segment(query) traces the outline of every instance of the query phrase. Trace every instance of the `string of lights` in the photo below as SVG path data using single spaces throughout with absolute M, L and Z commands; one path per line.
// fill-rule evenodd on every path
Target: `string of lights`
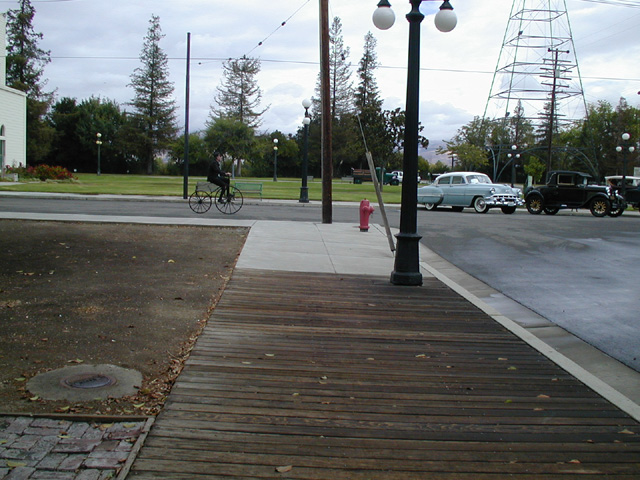
M 286 25 L 289 20 L 290 20 L 301 10 L 310 2 L 310 0 L 306 0 L 298 9 L 285 20 L 272 32 L 249 51 L 244 55 L 247 56 L 255 50 L 264 44 L 265 40 L 266 41 L 277 32 Z

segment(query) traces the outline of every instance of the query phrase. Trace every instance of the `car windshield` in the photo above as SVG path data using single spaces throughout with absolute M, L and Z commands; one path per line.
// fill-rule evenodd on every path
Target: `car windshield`
M 486 184 L 491 184 L 491 181 L 488 176 L 480 174 L 476 174 L 474 175 L 469 175 L 465 178 L 467 178 L 467 182 L 471 184 L 479 184 L 477 183 Z

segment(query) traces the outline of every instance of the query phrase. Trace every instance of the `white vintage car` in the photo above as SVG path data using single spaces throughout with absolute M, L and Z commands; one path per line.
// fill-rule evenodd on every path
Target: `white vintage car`
M 522 194 L 521 190 L 502 184 L 494 184 L 486 174 L 475 172 L 452 172 L 441 175 L 430 185 L 418 188 L 418 204 L 424 204 L 427 210 L 432 210 L 439 206 L 450 206 L 455 211 L 461 211 L 466 207 L 473 207 L 477 213 L 485 213 L 492 208 L 500 208 L 504 214 L 513 214 L 517 207 L 523 205 Z

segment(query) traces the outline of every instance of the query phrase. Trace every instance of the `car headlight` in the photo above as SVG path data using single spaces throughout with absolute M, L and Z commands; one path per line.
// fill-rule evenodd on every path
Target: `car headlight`
M 492 187 L 490 190 L 491 195 L 492 194 L 495 194 L 496 190 L 496 189 Z

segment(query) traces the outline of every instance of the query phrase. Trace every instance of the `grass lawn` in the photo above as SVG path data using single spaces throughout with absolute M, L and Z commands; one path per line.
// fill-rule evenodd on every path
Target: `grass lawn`
M 134 175 L 90 174 L 76 174 L 77 180 L 72 182 L 38 181 L 27 183 L 0 185 L 0 191 L 43 192 L 84 194 L 89 195 L 104 194 L 171 196 L 183 196 L 183 177 Z M 270 199 L 286 199 L 295 200 L 299 198 L 301 183 L 300 179 L 288 178 L 279 178 L 276 183 L 272 179 L 243 177 L 236 180 L 243 182 L 258 182 L 263 184 L 263 198 Z M 360 185 L 356 185 L 336 179 L 332 184 L 332 195 L 333 201 L 353 201 L 358 202 L 365 198 L 373 202 L 377 200 L 372 182 L 366 182 Z M 383 199 L 385 203 L 401 203 L 401 186 L 395 186 L 385 185 L 383 189 Z M 322 201 L 322 183 L 319 178 L 308 182 L 310 201 Z M 204 181 L 205 177 L 190 177 L 188 192 L 193 193 L 197 181 Z

